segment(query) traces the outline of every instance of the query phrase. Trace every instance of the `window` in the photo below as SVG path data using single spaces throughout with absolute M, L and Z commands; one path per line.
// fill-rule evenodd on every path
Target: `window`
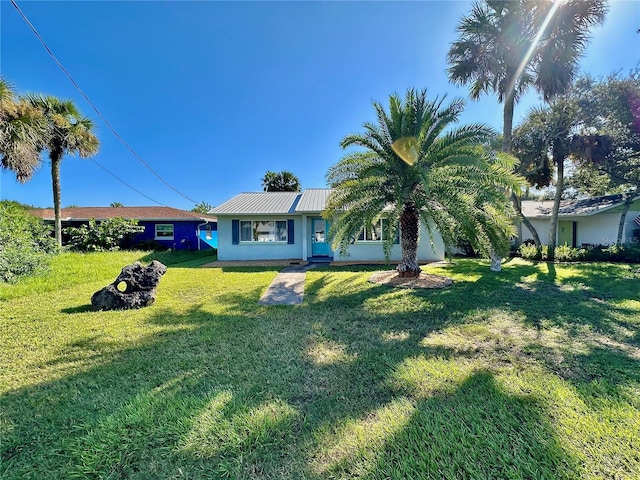
M 363 228 L 358 237 L 357 241 L 382 241 L 385 233 L 386 222 L 382 218 L 372 224 Z
M 288 237 L 287 232 L 287 220 L 276 220 L 256 221 L 242 220 L 240 223 L 240 242 L 287 242 Z
M 155 240 L 174 240 L 174 224 L 155 224 Z
M 205 228 L 206 234 L 205 233 L 205 237 L 207 240 L 211 240 L 212 238 L 212 232 L 211 225 L 207 224 Z

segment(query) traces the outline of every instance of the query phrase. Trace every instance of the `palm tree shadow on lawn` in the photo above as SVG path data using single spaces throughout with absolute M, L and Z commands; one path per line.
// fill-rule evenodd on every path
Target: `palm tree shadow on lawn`
M 360 286 L 348 272 L 337 280 L 318 271 L 308 283 L 305 304 L 294 308 L 266 308 L 257 306 L 258 289 L 247 295 L 220 295 L 215 306 L 226 313 L 213 313 L 206 299 L 183 313 L 152 306 L 146 324 L 162 329 L 121 347 L 100 340 L 70 342 L 74 353 L 67 359 L 72 373 L 55 380 L 9 392 L 1 400 L 11 429 L 3 439 L 2 455 L 8 479 L 25 474 L 61 477 L 86 474 L 135 478 L 181 470 L 187 476 L 204 479 L 207 475 L 236 477 L 325 478 L 328 472 L 334 474 L 366 471 L 366 478 L 385 478 L 399 471 L 397 478 L 431 468 L 469 476 L 489 466 L 497 471 L 515 471 L 526 477 L 533 466 L 546 473 L 542 478 L 578 477 L 576 460 L 560 447 L 554 427 L 547 420 L 546 406 L 534 398 L 505 392 L 481 355 L 498 351 L 492 344 L 477 353 L 424 344 L 425 338 L 434 338 L 447 329 L 487 322 L 481 311 L 502 308 L 504 296 L 515 295 L 505 310 L 523 312 L 522 329 L 548 317 L 563 325 L 560 300 L 547 315 L 527 306 L 531 293 L 496 278 L 457 284 L 444 291 L 396 291 L 366 283 Z M 600 350 L 589 353 L 572 368 L 578 375 L 568 378 L 578 389 L 589 386 L 586 371 L 605 370 L 613 355 L 618 355 L 623 373 L 608 373 L 607 381 L 621 400 L 625 383 L 639 382 L 637 361 L 620 351 Z M 398 372 L 408 364 L 440 360 L 472 366 L 462 377 L 434 384 L 429 390 L 411 388 L 411 382 L 398 382 Z M 379 417 L 406 410 L 405 422 L 396 429 L 369 435 L 367 430 Z M 603 328 L 616 320 L 606 306 L 595 304 Z M 363 446 L 349 444 L 349 425 L 366 435 Z M 553 365 L 542 349 L 534 360 Z M 83 349 L 91 353 L 85 365 L 77 363 Z M 389 315 L 388 302 L 405 307 Z M 36 452 L 23 446 L 35 443 L 40 446 Z M 572 293 L 558 290 L 555 294 L 561 297 Z M 407 461 L 415 453 L 415 463 Z M 522 362 L 530 360 L 523 352 Z

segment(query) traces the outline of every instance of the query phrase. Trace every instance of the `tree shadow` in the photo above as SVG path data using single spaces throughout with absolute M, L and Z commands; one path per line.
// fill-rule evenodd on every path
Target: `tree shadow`
M 1 397 L 4 419 L 1 472 L 8 478 L 67 478 L 72 476 L 106 478 L 165 478 L 169 472 L 189 478 L 318 478 L 360 476 L 364 478 L 420 478 L 429 475 L 439 478 L 574 478 L 580 475 L 575 458 L 562 448 L 547 405 L 539 398 L 507 391 L 496 378 L 495 369 L 541 365 L 575 387 L 594 407 L 607 397 L 629 402 L 629 387 L 639 383 L 637 361 L 627 350 L 596 342 L 575 353 L 549 349 L 544 333 L 561 327 L 570 339 L 581 339 L 583 324 L 603 335 L 592 341 L 613 339 L 621 346 L 635 346 L 616 329 L 621 322 L 609 303 L 594 303 L 579 290 L 564 291 L 559 284 L 542 291 L 545 280 L 536 278 L 535 291 L 512 285 L 541 272 L 533 266 L 507 276 L 506 280 L 469 267 L 475 281 L 459 282 L 444 290 L 395 290 L 366 282 L 369 272 L 380 268 L 314 270 L 308 273 L 304 305 L 294 308 L 262 307 L 256 304 L 264 285 L 212 295 L 204 290 L 178 309 L 154 306 L 140 318 L 148 334 L 117 345 L 95 334 L 71 341 L 60 355 L 60 365 L 70 364 L 69 370 L 58 378 L 10 391 Z M 411 389 L 398 383 L 398 372 L 410 362 L 434 362 L 443 368 L 416 377 L 429 380 L 459 363 L 470 368 L 459 379 Z M 371 424 L 395 424 L 393 418 L 403 419 L 396 428 L 384 432 L 363 448 L 331 449 L 342 438 L 354 438 Z M 505 314 L 517 319 L 508 331 L 486 329 Z M 522 337 L 518 343 L 503 345 L 491 340 L 492 335 Z M 460 329 L 461 336 L 441 340 L 441 335 Z M 450 345 L 467 336 L 470 348 Z M 565 315 L 567 305 L 578 304 L 571 315 Z M 602 395 L 593 386 L 598 382 L 605 386 Z
M 332 445 L 333 458 L 327 459 L 321 466 L 322 474 L 331 478 L 399 479 L 416 478 L 445 478 L 468 479 L 491 478 L 535 478 L 550 479 L 579 477 L 580 461 L 562 447 L 544 405 L 534 398 L 526 395 L 515 395 L 505 391 L 496 381 L 492 372 L 479 371 L 472 374 L 450 391 L 423 398 L 397 399 L 391 411 L 400 427 L 387 430 L 382 436 L 374 428 L 390 407 L 381 408 L 368 420 L 359 426 L 360 443 L 351 441 L 344 433 L 356 429 L 352 427 L 337 438 L 346 445 Z M 362 449 L 367 443 L 372 444 L 377 448 Z M 388 418 L 381 419 L 392 424 Z

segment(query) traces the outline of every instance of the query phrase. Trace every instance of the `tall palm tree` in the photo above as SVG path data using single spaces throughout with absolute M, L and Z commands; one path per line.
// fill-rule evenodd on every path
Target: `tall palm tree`
M 24 99 L 16 95 L 14 88 L 5 78 L 0 77 L 0 166 L 14 172 L 18 181 L 23 183 L 29 180 L 40 164 L 40 147 L 46 132 L 46 123 L 41 112 Z
M 48 150 L 51 167 L 55 220 L 55 236 L 59 245 L 61 245 L 61 221 L 60 217 L 61 199 L 60 176 L 60 165 L 62 158 L 66 155 L 77 155 L 84 159 L 96 154 L 99 148 L 99 141 L 93 132 L 93 122 L 88 118 L 83 116 L 71 100 L 61 100 L 53 96 L 33 95 L 28 95 L 27 98 L 31 105 L 41 112 L 47 123 L 47 133 L 41 146 L 43 150 Z
M 606 0 L 567 0 L 561 3 L 550 0 L 486 0 L 473 4 L 471 12 L 460 20 L 458 27 L 459 39 L 452 44 L 448 54 L 448 77 L 454 84 L 470 85 L 470 98 L 477 99 L 484 93 L 493 92 L 497 94 L 499 102 L 504 103 L 503 114 L 503 152 L 511 153 L 514 105 L 530 85 L 543 95 L 546 102 L 569 88 L 577 72 L 578 62 L 590 38 L 588 29 L 603 22 L 608 9 Z M 519 198 L 513 193 L 512 200 L 523 222 L 532 233 L 538 246 L 540 241 L 536 230 L 522 214 Z
M 427 100 L 425 90 L 418 92 L 411 88 L 406 92 L 404 101 L 396 94 L 390 96 L 388 113 L 377 101 L 373 103 L 377 116 L 377 124 L 364 123 L 365 133 L 347 135 L 340 144 L 344 148 L 357 146 L 363 149 L 346 155 L 328 171 L 327 180 L 333 189 L 324 216 L 335 220 L 330 230 L 333 246 L 344 253 L 363 228 L 384 217 L 389 231 L 383 234 L 383 244 L 387 257 L 399 230 L 402 259 L 396 270 L 403 276 L 417 276 L 421 272 L 416 258 L 420 219 L 425 223 L 432 241 L 436 229 L 442 236 L 446 246 L 451 246 L 463 235 L 479 250 L 486 253 L 492 250 L 504 252 L 508 249 L 508 238 L 515 230 L 509 216 L 511 206 L 503 190 L 520 188 L 519 178 L 512 172 L 513 165 L 500 155 L 490 162 L 481 143 L 491 138 L 494 132 L 488 127 L 478 124 L 453 128 L 464 106 L 463 100 L 458 99 L 443 107 L 443 99 Z M 409 157 L 397 145 L 409 145 Z

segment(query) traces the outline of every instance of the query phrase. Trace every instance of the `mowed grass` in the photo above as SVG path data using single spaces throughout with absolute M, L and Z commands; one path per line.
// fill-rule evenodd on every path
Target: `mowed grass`
M 79 478 L 122 479 L 352 479 L 639 479 L 640 470 L 640 273 L 637 266 L 602 264 L 554 265 L 513 260 L 496 276 L 482 261 L 460 260 L 450 267 L 427 267 L 428 272 L 454 277 L 454 285 L 444 290 L 402 290 L 368 283 L 373 267 L 316 268 L 308 272 L 303 306 L 258 306 L 258 299 L 278 272 L 276 268 L 196 268 L 211 258 L 163 258 L 170 268 L 160 283 L 156 305 L 136 311 L 94 312 L 88 307 L 92 293 L 115 279 L 122 266 L 146 255 L 131 252 L 87 255 L 65 254 L 57 259 L 50 274 L 14 285 L 0 285 L 2 382 L 1 387 L 0 478 L 58 479 Z

